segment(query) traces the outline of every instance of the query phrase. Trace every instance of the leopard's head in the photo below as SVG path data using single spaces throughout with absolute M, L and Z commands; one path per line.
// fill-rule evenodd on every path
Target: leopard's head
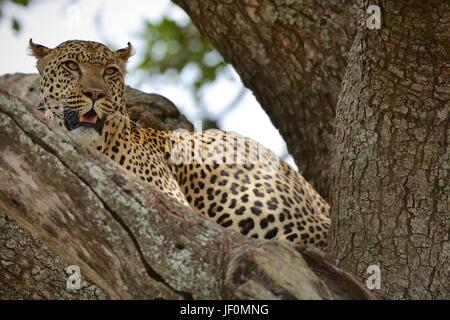
M 116 51 L 112 51 L 102 44 L 97 42 L 76 40 L 67 41 L 52 49 L 33 43 L 31 39 L 29 43 L 32 53 L 37 59 L 37 68 L 41 76 L 40 89 L 44 104 L 46 115 L 58 121 L 61 126 L 65 126 L 72 134 L 91 144 L 95 144 L 104 131 L 113 131 L 117 121 L 123 117 L 125 112 L 124 91 L 124 79 L 126 71 L 126 62 L 132 54 L 132 47 L 129 42 L 127 47 Z

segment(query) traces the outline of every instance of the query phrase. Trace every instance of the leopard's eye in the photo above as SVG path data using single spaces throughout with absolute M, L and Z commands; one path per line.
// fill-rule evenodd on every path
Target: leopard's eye
M 73 71 L 78 71 L 79 69 L 79 68 L 78 64 L 73 61 L 67 61 L 64 63 L 67 68 Z
M 118 69 L 114 67 L 109 67 L 105 69 L 104 72 L 105 75 L 110 76 L 116 74 L 118 71 Z

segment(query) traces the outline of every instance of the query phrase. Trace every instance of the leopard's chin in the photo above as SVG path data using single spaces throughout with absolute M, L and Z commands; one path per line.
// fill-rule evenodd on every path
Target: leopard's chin
M 100 134 L 92 127 L 80 126 L 70 131 L 70 135 L 76 140 L 82 144 L 91 146 L 95 145 L 97 141 L 100 137 Z

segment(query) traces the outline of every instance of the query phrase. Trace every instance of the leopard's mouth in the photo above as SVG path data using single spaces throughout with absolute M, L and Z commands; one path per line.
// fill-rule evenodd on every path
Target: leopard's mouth
M 78 113 L 74 111 L 68 110 L 66 109 L 64 112 L 64 123 L 66 127 L 69 131 L 82 127 L 93 128 L 100 136 L 102 131 L 106 117 L 100 119 L 94 109 L 92 108 L 90 111 L 82 115 L 78 115 Z

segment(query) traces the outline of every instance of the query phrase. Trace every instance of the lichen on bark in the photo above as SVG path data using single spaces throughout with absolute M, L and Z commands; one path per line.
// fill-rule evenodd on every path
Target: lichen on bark
M 67 300 L 78 299 L 76 300 L 85 299 L 93 300 L 100 299 L 109 299 L 109 296 L 101 289 L 82 276 L 82 280 L 79 289 L 70 289 L 66 286 L 69 275 L 66 270 L 69 265 L 62 257 L 54 253 L 37 239 L 21 226 L 0 212 L 0 300 L 11 299 L 62 299 Z
M 372 264 L 377 264 L 381 267 L 382 291 L 388 298 L 415 299 L 450 299 L 449 281 L 450 253 L 449 231 L 450 227 L 450 68 L 450 4 L 442 1 L 394 1 L 386 0 L 377 2 L 382 8 L 382 29 L 370 31 L 365 24 L 365 16 L 361 15 L 358 33 L 350 53 L 350 58 L 338 105 L 333 163 L 334 186 L 332 200 L 331 253 L 336 256 L 340 265 L 362 279 L 368 278 L 367 267 Z M 369 2 L 365 0 L 361 7 L 361 12 L 365 12 Z
M 50 122 L 32 105 L 23 102 L 27 100 L 22 90 L 29 92 L 26 85 L 15 84 L 23 89 L 14 93 L 21 101 L 16 98 L 11 87 L 8 93 L 0 90 L 0 140 L 4 141 L 0 146 L 0 210 L 9 217 L 0 221 L 0 228 L 10 226 L 15 230 L 27 229 L 27 240 L 35 243 L 36 247 L 17 248 L 18 258 L 7 249 L 12 246 L 10 239 L 0 237 L 0 256 L 5 268 L 0 268 L 0 276 L 9 279 L 22 277 L 21 263 L 9 270 L 10 262 L 25 256 L 24 271 L 31 265 L 41 266 L 38 252 L 45 251 L 55 270 L 39 281 L 18 281 L 0 280 L 10 285 L 0 293 L 7 298 L 91 298 L 90 294 L 95 294 L 94 298 L 131 299 L 234 299 L 245 297 L 249 299 L 273 298 L 374 299 L 373 295 L 349 274 L 334 267 L 332 261 L 315 248 L 299 248 L 289 243 L 250 239 L 205 219 L 148 184 L 129 175 L 108 158 L 72 140 L 65 130 Z M 86 293 L 69 296 L 64 290 L 61 268 L 67 264 L 80 266 L 82 275 L 104 291 L 105 296 L 93 286 L 86 286 Z M 32 76 L 22 76 L 20 80 L 27 84 Z M 54 254 L 49 253 L 43 245 L 47 246 Z M 330 276 L 323 276 L 325 269 Z M 26 233 L 16 232 L 19 237 Z

